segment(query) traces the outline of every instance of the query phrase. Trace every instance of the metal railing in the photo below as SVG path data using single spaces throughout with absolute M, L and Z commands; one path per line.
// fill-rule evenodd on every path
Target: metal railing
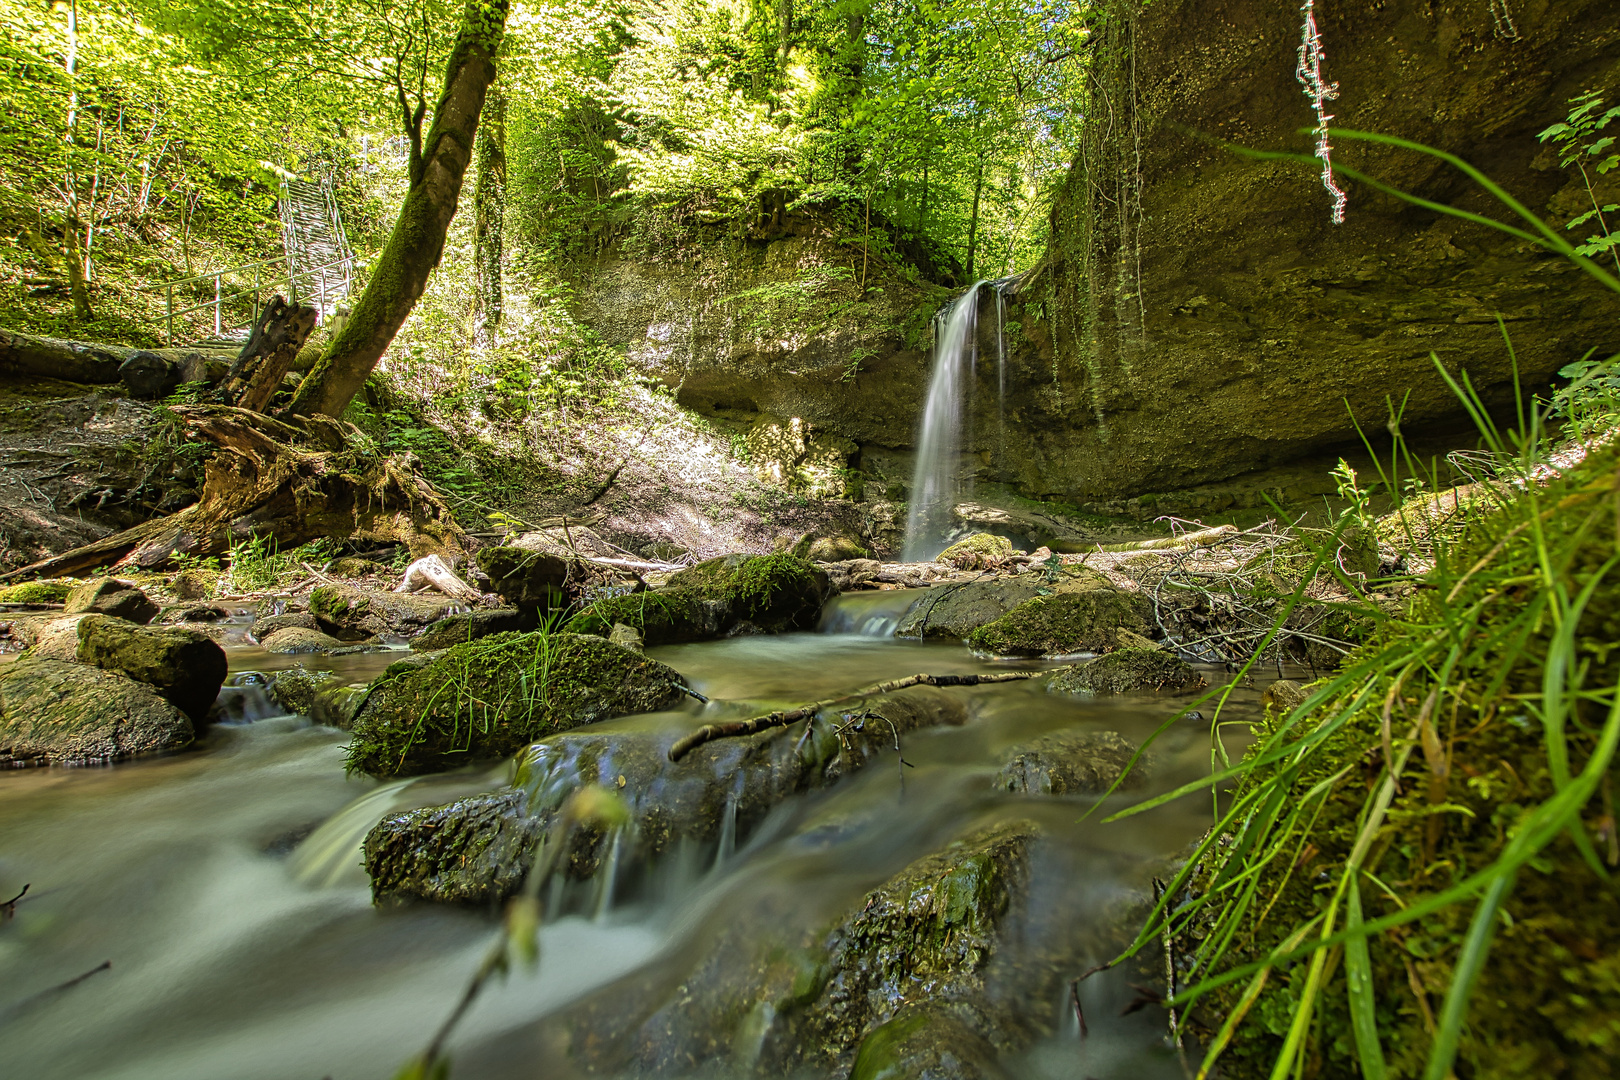
M 283 291 L 290 303 L 300 302 L 299 278 L 310 278 L 318 313 L 323 318 L 335 305 L 335 301 L 347 295 L 353 284 L 353 257 L 349 254 L 316 267 L 289 269 L 287 255 L 141 287 L 136 291 L 149 292 L 162 290 L 165 294 L 165 342 L 169 347 L 174 345 L 174 321 L 176 317 L 213 308 L 213 335 L 218 338 L 227 329 L 252 328 L 264 309 L 261 300 L 265 291 Z M 212 282 L 214 295 L 212 299 L 179 308 L 175 306 L 175 288 L 199 282 Z M 227 315 L 227 304 L 251 296 L 251 313 L 245 322 Z M 253 270 L 251 283 L 239 286 L 236 282 L 226 282 L 227 276 L 238 275 Z M 280 267 L 279 272 L 268 273 L 270 267 Z

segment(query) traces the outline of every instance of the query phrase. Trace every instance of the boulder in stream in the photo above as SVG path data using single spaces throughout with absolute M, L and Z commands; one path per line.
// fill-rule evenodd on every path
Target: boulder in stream
M 1057 672 L 1048 682 L 1048 690 L 1061 693 L 1089 692 L 1096 694 L 1114 694 L 1138 692 L 1158 692 L 1172 694 L 1191 693 L 1205 686 L 1205 680 L 1195 669 L 1171 652 L 1151 646 L 1147 647 L 1123 647 L 1089 662 Z M 1116 636 L 1124 640 L 1130 631 L 1119 631 Z
M 348 768 L 381 776 L 416 774 L 446 769 L 470 760 L 509 755 L 548 734 L 620 715 L 668 709 L 684 697 L 684 678 L 670 667 L 595 636 L 538 632 L 500 634 L 392 664 L 374 684 L 354 720 L 355 741 L 349 747 Z
M 615 623 L 628 626 L 640 632 L 644 644 L 649 646 L 706 640 L 720 636 L 732 623 L 730 604 L 726 600 L 708 599 L 698 588 L 676 587 L 605 598 L 595 601 L 566 625 L 567 632 L 608 636 Z
M 936 557 L 936 561 L 964 569 L 981 569 L 995 567 L 1003 562 L 1014 553 L 1014 546 L 1008 538 L 990 533 L 976 533 L 950 545 Z
M 1149 633 L 1150 604 L 1141 594 L 1110 588 L 1096 589 L 1036 597 L 1017 606 L 999 618 L 976 629 L 967 637 L 968 646 L 978 652 L 999 657 L 1057 656 L 1107 652 L 1120 646 L 1119 630 L 1138 635 Z
M 294 626 L 284 626 L 261 638 L 261 645 L 266 651 L 277 654 L 329 653 L 344 647 L 344 642 L 318 630 Z
M 269 695 L 275 703 L 291 714 L 310 716 L 317 694 L 336 679 L 335 674 L 329 671 L 310 671 L 300 666 L 275 673 L 269 681 Z
M 1124 774 L 1136 749 L 1130 742 L 1114 732 L 1064 730 L 1052 733 L 1011 749 L 992 783 L 996 789 L 1022 794 L 1041 795 L 1095 795 L 1104 793 Z M 1140 760 L 1127 777 L 1125 786 L 1138 786 L 1144 772 Z
M 143 753 L 179 749 L 194 741 L 194 728 L 190 719 L 149 685 L 84 664 L 24 657 L 0 667 L 0 766 L 109 763 Z
M 200 726 L 226 678 L 228 663 L 225 652 L 212 638 L 201 632 L 176 626 L 142 626 L 109 616 L 91 614 L 78 622 L 76 658 L 81 662 L 126 676 L 153 688 Z
M 108 577 L 92 578 L 73 589 L 64 602 L 64 614 L 94 613 L 113 616 L 142 624 L 149 622 L 158 615 L 160 608 L 134 583 L 126 580 Z
M 279 630 L 289 627 L 296 627 L 311 630 L 319 630 L 320 626 L 315 616 L 307 612 L 288 612 L 255 618 L 251 628 L 252 635 L 260 643 Z
M 428 593 L 419 596 L 340 584 L 318 586 L 310 595 L 309 610 L 323 631 L 344 641 L 358 641 L 382 635 L 410 638 L 429 625 L 453 613 L 457 607 L 456 602 L 442 594 Z
M 806 560 L 790 554 L 752 556 L 735 554 L 712 559 L 673 574 L 667 582 L 670 589 L 688 589 L 693 596 L 726 603 L 734 624 L 746 623 L 766 632 L 813 629 L 832 590 L 826 573 Z
M 1082 567 L 1065 566 L 1052 574 L 1034 571 L 931 587 L 901 620 L 895 631 L 896 637 L 964 639 L 976 629 L 1001 617 L 1020 605 L 1041 597 L 1112 588 L 1111 583 L 1099 573 Z
M 366 839 L 366 863 L 375 895 L 462 902 L 486 902 L 512 894 L 530 867 L 535 845 L 568 795 L 592 783 L 620 792 L 633 818 L 629 836 L 636 858 L 657 858 L 681 843 L 714 844 L 725 830 L 741 838 L 784 800 L 797 793 L 826 786 L 879 758 L 894 755 L 894 740 L 922 728 L 965 723 L 968 714 L 961 698 L 935 688 L 916 687 L 871 700 L 866 709 L 875 715 L 837 734 L 826 720 L 818 720 L 807 737 L 802 724 L 705 743 L 674 764 L 667 753 L 680 731 L 571 731 L 542 739 L 529 749 L 519 772 L 520 787 L 463 798 L 447 805 L 407 811 L 386 817 Z M 565 872 L 573 878 L 589 878 L 598 871 L 607 838 L 584 829 L 572 839 Z
M 410 642 L 411 649 L 418 651 L 438 650 L 501 633 L 533 629 L 534 621 L 531 615 L 515 608 L 483 609 L 449 615 L 432 624 Z
M 482 548 L 476 556 L 478 566 L 490 579 L 492 590 L 509 604 L 519 609 L 531 611 L 547 611 L 562 605 L 565 599 L 564 587 L 569 578 L 569 563 L 558 554 L 512 546 Z

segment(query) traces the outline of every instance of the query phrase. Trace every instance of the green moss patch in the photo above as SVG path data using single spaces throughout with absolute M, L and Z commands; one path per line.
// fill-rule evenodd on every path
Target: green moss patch
M 720 622 L 696 590 L 678 588 L 659 591 L 649 591 L 599 600 L 569 621 L 564 628 L 566 632 L 607 637 L 615 624 L 629 625 L 641 633 L 644 644 L 649 646 L 702 640 L 716 636 L 720 630 Z
M 1089 591 L 1037 597 L 1018 605 L 999 618 L 976 629 L 966 639 L 973 650 L 995 656 L 1055 656 L 1086 652 L 1106 652 L 1119 646 L 1118 630 L 1144 635 L 1149 631 L 1146 602 L 1141 596 L 1112 589 L 1094 589 Z
M 1015 552 L 1012 542 L 1004 537 L 988 533 L 976 533 L 948 547 L 937 557 L 936 561 L 954 566 L 960 569 L 977 569 L 998 565 Z
M 691 596 L 726 602 L 733 620 L 745 620 L 769 632 L 813 628 L 832 589 L 825 573 L 813 564 L 789 553 L 758 556 L 731 555 L 707 561 L 672 575 L 668 583 L 671 589 L 688 589 Z
M 63 583 L 36 581 L 11 586 L 0 590 L 0 603 L 13 604 L 49 604 L 64 603 L 73 586 Z
M 1190 693 L 1204 686 L 1206 682 L 1192 667 L 1167 650 L 1155 648 L 1122 648 L 1083 665 L 1062 671 L 1052 677 L 1048 684 L 1049 691 L 1066 693 L 1085 692 L 1110 694 L 1140 692 Z

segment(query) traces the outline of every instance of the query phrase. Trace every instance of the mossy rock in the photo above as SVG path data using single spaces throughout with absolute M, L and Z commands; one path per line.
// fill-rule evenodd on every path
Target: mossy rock
M 1119 646 L 1118 630 L 1126 630 L 1136 634 L 1148 634 L 1150 605 L 1142 595 L 1113 589 L 1097 589 L 1078 593 L 1065 593 L 1031 599 L 971 633 L 966 642 L 974 651 L 994 656 L 1058 656 L 1109 651 Z
M 169 591 L 177 598 L 183 600 L 204 600 L 214 595 L 222 575 L 221 571 L 198 568 L 191 568 L 176 574 L 169 583 Z
M 705 640 L 719 636 L 729 624 L 729 607 L 726 602 L 708 599 L 698 589 L 678 587 L 655 591 L 648 591 L 597 600 L 563 627 L 567 632 L 608 637 L 615 623 L 629 626 L 640 632 L 644 644 L 648 646 Z
M 1000 1066 L 995 1046 L 978 1029 L 971 1010 L 961 1010 L 962 1016 L 948 1007 L 928 1004 L 908 1005 L 888 1021 L 869 1032 L 860 1044 L 848 1080 L 1007 1080 L 1009 1074 Z
M 832 784 L 875 761 L 893 761 L 894 738 L 927 728 L 965 723 L 968 715 L 960 695 L 922 686 L 873 699 L 868 708 L 882 719 L 838 735 L 819 722 L 805 739 L 802 725 L 706 743 L 673 764 L 666 756 L 676 734 L 665 731 L 569 731 L 544 737 L 527 750 L 519 771 L 521 787 L 461 799 L 445 806 L 406 811 L 385 817 L 366 840 L 366 863 L 375 895 L 486 904 L 514 893 L 529 868 L 536 840 L 548 831 L 553 813 L 569 795 L 592 783 L 619 792 L 629 809 L 634 845 L 620 854 L 648 860 L 673 852 L 682 845 L 715 845 L 729 818 L 734 837 L 743 838 L 788 798 Z M 601 834 L 587 832 L 574 838 L 564 866 L 566 875 L 581 880 L 596 874 L 603 852 Z
M 802 556 L 813 562 L 839 562 L 854 559 L 867 559 L 871 557 L 870 551 L 855 538 L 845 535 L 815 537 L 808 545 Z
M 420 635 L 410 641 L 412 651 L 427 651 L 443 649 L 496 634 L 533 629 L 534 621 L 530 613 L 512 609 L 483 609 L 449 615 L 428 626 Z
M 56 604 L 63 603 L 73 588 L 69 583 L 34 581 L 11 586 L 0 590 L 0 604 Z
M 382 573 L 387 568 L 374 560 L 350 556 L 334 559 L 327 571 L 334 576 L 346 578 L 360 578 Z
M 1049 691 L 1067 693 L 1085 692 L 1107 694 L 1146 692 L 1181 694 L 1193 692 L 1205 686 L 1205 680 L 1188 664 L 1167 650 L 1157 648 L 1123 647 L 1085 664 L 1056 673 L 1048 683 Z
M 596 637 L 566 633 L 503 633 L 455 647 L 410 664 L 395 663 L 373 684 L 367 700 L 354 719 L 355 740 L 348 749 L 347 768 L 379 776 L 410 775 L 447 769 L 463 762 L 510 755 L 545 735 L 616 716 L 665 709 L 682 700 L 684 679 L 669 667 Z
M 309 653 L 331 653 L 343 648 L 344 642 L 320 631 L 296 626 L 285 626 L 261 638 L 261 645 L 267 651 L 274 654 L 291 655 Z
M 0 666 L 0 766 L 108 763 L 140 754 L 180 749 L 194 741 L 192 721 L 151 686 L 117 674 L 80 663 L 24 657 Z
M 64 603 L 64 614 L 92 613 L 108 615 L 144 624 L 156 617 L 161 609 L 134 582 L 116 578 L 102 577 L 88 580 L 72 589 Z
M 200 726 L 226 678 L 228 663 L 224 650 L 206 634 L 175 626 L 155 627 L 141 626 L 111 616 L 91 614 L 78 621 L 76 658 L 81 662 L 123 675 L 151 686 Z
M 1111 732 L 1059 731 L 1010 749 L 992 785 L 998 790 L 1031 795 L 1075 795 L 1104 793 L 1125 774 L 1128 787 L 1139 787 L 1142 771 L 1141 762 L 1126 776 L 1126 770 L 1136 748 L 1119 734 Z
M 490 579 L 492 590 L 516 608 L 545 611 L 561 605 L 564 601 L 563 588 L 569 577 L 567 561 L 555 554 L 508 546 L 481 549 L 476 556 L 477 564 Z
M 1108 579 L 1094 570 L 1076 566 L 1066 566 L 1050 577 L 1044 573 L 1030 572 L 930 588 L 901 619 L 895 630 L 895 637 L 964 640 L 976 629 L 1000 618 L 1018 606 L 1040 597 L 1113 588 Z
M 806 560 L 787 553 L 757 556 L 731 555 L 709 560 L 672 575 L 667 584 L 670 589 L 686 589 L 693 596 L 727 603 L 733 621 L 746 621 L 767 632 L 812 629 L 817 623 L 823 606 L 832 591 L 826 572 Z
M 989 533 L 975 533 L 947 547 L 935 560 L 962 569 L 979 569 L 1001 564 L 1016 551 L 1011 541 L 1004 537 Z
M 276 673 L 271 679 L 268 693 L 274 702 L 292 714 L 306 716 L 311 715 L 317 693 L 336 679 L 335 673 L 328 671 L 309 671 L 299 666 Z
M 343 641 L 357 641 L 375 637 L 409 638 L 453 612 L 458 607 L 454 600 L 436 593 L 414 595 L 340 584 L 318 586 L 309 597 L 309 612 L 316 618 L 321 630 Z

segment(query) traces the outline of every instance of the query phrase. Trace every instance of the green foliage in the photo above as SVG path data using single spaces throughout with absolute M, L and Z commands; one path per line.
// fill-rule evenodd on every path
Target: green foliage
M 1599 230 L 1575 250 L 1586 257 L 1607 253 L 1620 271 L 1620 236 L 1611 233 L 1605 215 L 1620 212 L 1620 204 L 1599 204 L 1592 177 L 1594 172 L 1600 176 L 1620 167 L 1620 150 L 1616 149 L 1616 136 L 1602 134 L 1610 123 L 1620 117 L 1620 105 L 1604 110 L 1604 100 L 1598 91 L 1589 91 L 1570 100 L 1571 109 L 1565 121 L 1548 127 L 1537 136 L 1540 142 L 1551 142 L 1558 146 L 1560 164 L 1566 168 L 1574 167 L 1582 178 L 1592 208 L 1568 222 L 1564 228 L 1573 230 L 1595 222 Z
M 1554 391 L 1547 402 L 1551 415 L 1564 420 L 1568 427 L 1567 434 L 1583 442 L 1620 425 L 1620 368 L 1613 357 L 1606 361 L 1595 361 L 1589 357 L 1562 367 L 1558 373 L 1560 377 L 1571 380 L 1569 384 Z
M 329 539 L 316 540 L 289 551 L 280 551 L 274 539 L 268 536 L 255 535 L 232 545 L 229 556 L 229 587 L 233 592 L 246 593 L 268 591 L 309 575 L 303 562 L 324 562 L 332 557 L 333 545 Z

